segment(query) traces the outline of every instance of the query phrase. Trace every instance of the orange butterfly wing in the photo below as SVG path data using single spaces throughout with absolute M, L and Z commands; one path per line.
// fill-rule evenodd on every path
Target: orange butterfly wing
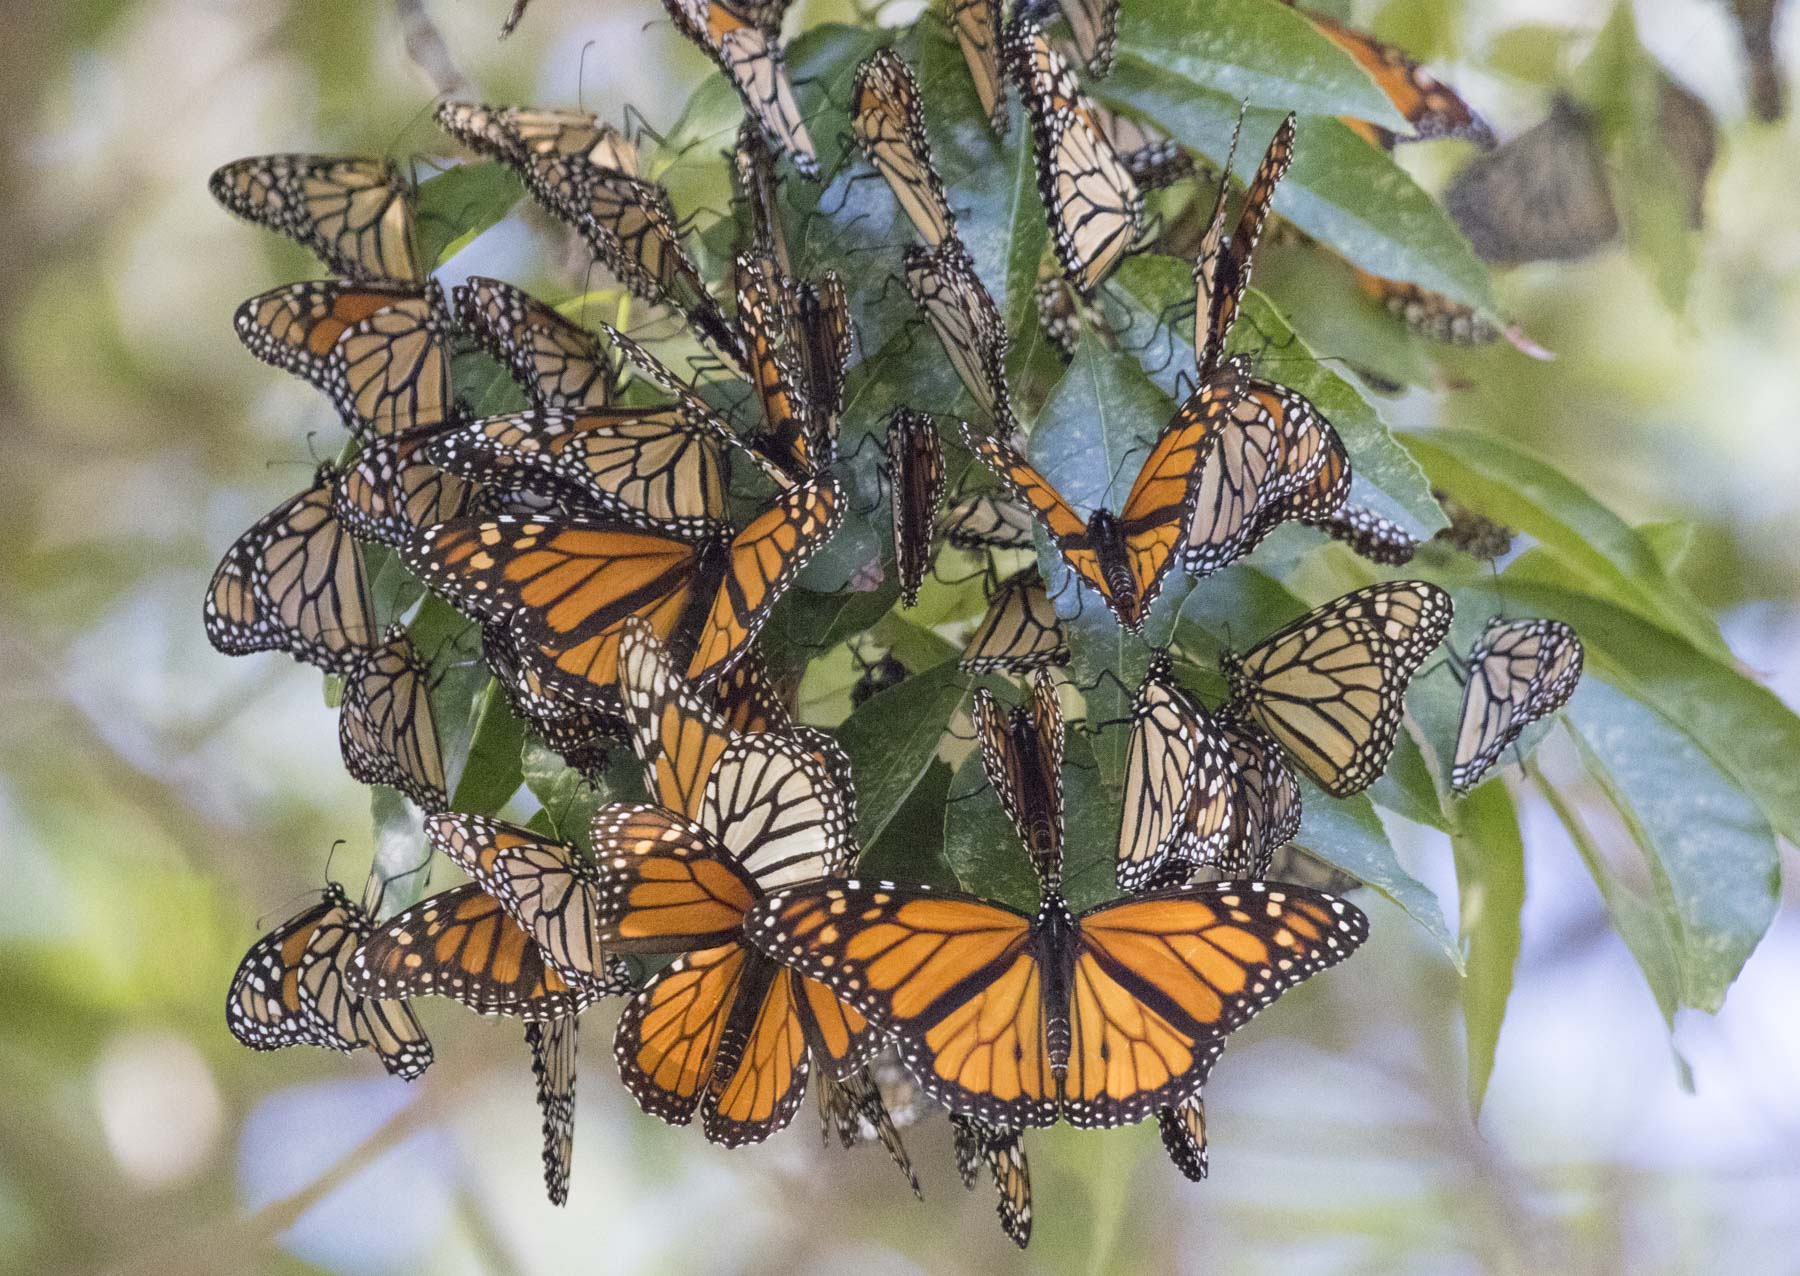
M 592 838 L 599 878 L 595 908 L 596 940 L 612 950 L 651 953 L 679 953 L 732 941 L 740 934 L 744 916 L 761 892 L 715 839 L 674 812 L 658 806 L 619 805 L 603 808 L 595 814 Z

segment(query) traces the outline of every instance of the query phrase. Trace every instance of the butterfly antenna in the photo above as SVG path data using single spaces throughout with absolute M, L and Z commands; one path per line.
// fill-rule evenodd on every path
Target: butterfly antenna
M 578 53 L 577 86 L 577 110 L 586 111 L 584 98 L 585 88 L 585 72 L 589 53 L 597 46 L 597 39 L 591 39 L 583 43 Z
M 644 137 L 648 137 L 660 147 L 666 144 L 666 138 L 648 123 L 647 119 L 633 104 L 627 104 L 623 107 L 622 117 L 627 135 L 634 145 Z

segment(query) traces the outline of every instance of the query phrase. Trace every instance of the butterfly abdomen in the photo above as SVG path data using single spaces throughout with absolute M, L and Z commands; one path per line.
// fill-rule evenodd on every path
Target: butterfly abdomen
M 1079 943 L 1076 920 L 1058 890 L 1051 888 L 1046 892 L 1034 925 L 1034 939 L 1042 972 L 1042 1001 L 1045 1020 L 1045 1045 L 1051 1069 L 1059 1081 L 1066 1075 L 1072 1049 L 1072 1034 L 1070 1009 L 1075 960 Z
M 1141 621 L 1141 601 L 1138 597 L 1137 584 L 1131 569 L 1126 540 L 1126 530 L 1116 514 L 1102 507 L 1093 511 L 1087 523 L 1088 538 L 1102 575 L 1114 600 L 1121 619 L 1135 628 Z

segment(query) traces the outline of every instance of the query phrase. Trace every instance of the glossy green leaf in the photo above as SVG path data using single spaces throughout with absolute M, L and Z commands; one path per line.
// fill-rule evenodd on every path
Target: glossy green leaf
M 1588 593 L 1554 562 L 1537 553 L 1524 556 L 1501 576 L 1507 592 L 1523 613 L 1559 618 L 1574 627 L 1584 643 L 1589 675 L 1603 678 L 1680 729 L 1740 789 L 1753 798 L 1774 830 L 1789 841 L 1800 841 L 1800 769 L 1792 764 L 1800 754 L 1800 719 L 1771 692 L 1748 677 L 1734 663 L 1720 660 L 1613 602 Z
M 1468 1061 L 1468 1093 L 1472 1111 L 1479 1115 L 1491 1074 L 1521 943 L 1521 916 L 1525 900 L 1525 863 L 1517 814 L 1502 782 L 1490 779 L 1458 804 L 1451 839 L 1459 888 L 1459 926 L 1466 953 L 1466 970 L 1462 989 Z
M 523 782 L 522 754 L 525 744 L 526 727 L 512 711 L 498 682 L 491 679 L 478 699 L 467 760 L 454 790 L 451 805 L 455 811 L 489 815 L 496 813 L 511 799 Z
M 1728 988 L 1774 918 L 1780 895 L 1779 857 L 1773 832 L 1756 805 L 1679 727 L 1603 682 L 1584 684 L 1566 712 L 1589 771 L 1619 811 L 1648 866 L 1656 900 L 1666 916 L 1682 1004 L 1715 1013 L 1722 1005 Z
M 1577 574 L 1587 588 L 1673 630 L 1715 658 L 1731 658 L 1713 619 L 1685 588 L 1671 579 L 1645 537 L 1562 473 L 1513 444 L 1492 435 L 1465 430 L 1436 430 L 1429 433 L 1405 433 L 1401 439 L 1424 468 L 1433 484 L 1501 523 L 1533 537 Z
M 1263 0 L 1170 0 L 1166 3 L 1121 6 L 1118 63 L 1140 60 L 1166 77 L 1173 96 L 1202 92 L 1235 102 L 1246 99 L 1255 106 L 1324 116 L 1348 115 L 1400 131 L 1407 126 L 1392 104 L 1345 51 L 1318 32 L 1295 11 Z
M 953 715 L 963 704 L 969 692 L 953 660 L 920 673 L 873 697 L 856 709 L 838 730 L 837 737 L 852 763 L 858 794 L 858 841 L 865 847 L 879 844 L 888 825 L 929 770 Z
M 420 258 L 435 267 L 456 254 L 475 237 L 503 219 L 524 196 L 524 189 L 516 174 L 497 161 L 482 161 L 455 166 L 419 184 L 416 230 Z
M 1274 199 L 1273 210 L 1365 271 L 1387 278 L 1410 281 L 1491 315 L 1497 313 L 1489 276 L 1443 208 L 1387 154 L 1370 145 L 1340 120 L 1308 113 L 1297 123 L 1294 160 Z M 1121 57 L 1111 76 L 1095 88 L 1101 98 L 1153 120 L 1178 141 L 1221 165 L 1228 151 L 1241 100 L 1238 95 L 1194 88 L 1131 57 Z M 1286 108 L 1249 112 L 1233 167 L 1241 179 L 1251 178 Z
M 1302 828 L 1295 841 L 1315 857 L 1358 878 L 1399 906 L 1437 942 L 1461 972 L 1465 967 L 1465 956 L 1449 930 L 1435 895 L 1401 866 L 1377 812 L 1365 794 L 1339 801 L 1329 798 L 1303 778 Z
M 956 889 L 960 884 L 945 854 L 946 827 L 952 770 L 946 762 L 933 758 L 920 780 L 873 843 L 864 847 L 854 871 L 863 878 L 927 885 L 942 889 Z

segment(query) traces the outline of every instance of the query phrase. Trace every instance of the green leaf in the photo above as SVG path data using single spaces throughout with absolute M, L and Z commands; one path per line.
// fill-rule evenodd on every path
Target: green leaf
M 873 636 L 910 670 L 921 671 L 957 658 L 961 650 L 930 630 L 914 623 L 903 615 L 890 612 L 874 627 Z
M 1744 675 L 1733 662 L 1716 658 L 1609 600 L 1595 597 L 1572 581 L 1555 561 L 1534 552 L 1517 561 L 1501 576 L 1508 597 L 1526 612 L 1561 619 L 1576 629 L 1585 647 L 1588 673 L 1604 679 L 1681 730 L 1740 789 L 1753 798 L 1777 834 L 1791 842 L 1800 841 L 1800 770 L 1793 762 L 1800 754 L 1800 719 L 1770 691 Z
M 421 183 L 418 189 L 417 224 L 418 251 L 422 260 L 434 268 L 452 257 L 477 236 L 503 219 L 526 193 L 516 174 L 497 161 L 483 161 L 459 165 Z
M 1163 74 L 1173 97 L 1200 91 L 1235 103 L 1246 99 L 1256 106 L 1322 116 L 1347 115 L 1400 131 L 1407 125 L 1386 96 L 1344 50 L 1317 31 L 1296 11 L 1260 0 L 1169 0 L 1153 4 L 1123 5 L 1119 24 L 1118 64 L 1137 59 Z
M 1358 878 L 1400 907 L 1442 947 L 1460 973 L 1466 968 L 1461 946 L 1452 938 L 1435 895 L 1401 866 L 1376 810 L 1365 794 L 1342 800 L 1331 799 L 1303 778 L 1302 829 L 1294 841 L 1317 858 Z
M 1779 860 L 1774 834 L 1755 804 L 1677 727 L 1605 683 L 1589 682 L 1570 703 L 1566 715 L 1589 770 L 1621 814 L 1648 867 L 1657 902 L 1665 914 L 1682 1004 L 1715 1013 L 1722 1005 L 1728 988 L 1772 921 L 1780 901 Z
M 385 917 L 408 907 L 420 898 L 429 880 L 428 868 L 433 857 L 424 837 L 421 812 L 396 790 L 382 785 L 370 786 L 370 795 L 374 849 L 370 872 L 383 881 L 378 916 Z
M 597 784 L 590 782 L 538 739 L 528 738 L 522 751 L 521 769 L 526 786 L 543 806 L 531 822 L 531 827 L 556 839 L 585 849 L 589 847 L 592 816 L 599 807 L 611 802 L 644 800 L 637 764 L 627 750 L 613 758 Z
M 957 889 L 959 882 L 945 855 L 945 831 L 952 771 L 947 763 L 933 758 L 923 776 L 883 830 L 877 841 L 864 847 L 856 868 L 858 877 L 928 885 L 942 889 Z
M 1380 414 L 1353 386 L 1320 361 L 1267 300 L 1254 290 L 1247 293 L 1231 341 L 1232 351 L 1269 353 L 1259 372 L 1305 395 L 1339 432 L 1350 455 L 1353 475 L 1353 498 L 1394 519 L 1422 540 L 1446 523 L 1419 465 L 1390 431 Z M 1191 267 L 1171 257 L 1143 253 L 1126 261 L 1117 273 L 1113 299 L 1124 302 L 1130 316 L 1115 325 L 1128 334 L 1127 348 L 1136 347 L 1150 377 L 1166 391 L 1176 393 L 1179 376 L 1193 377 L 1191 331 L 1146 342 L 1143 332 L 1155 329 L 1170 312 L 1184 303 L 1192 311 L 1193 291 Z
M 864 847 L 877 845 L 905 802 L 929 770 L 950 721 L 969 693 L 953 660 L 913 676 L 897 686 L 877 694 L 853 711 L 837 732 L 838 741 L 850 757 L 857 786 L 859 811 L 858 840 Z
M 1524 850 L 1517 815 L 1503 783 L 1491 779 L 1458 804 L 1451 840 L 1458 878 L 1460 929 L 1468 960 L 1462 989 L 1468 1059 L 1468 1093 L 1472 1112 L 1479 1116 L 1491 1074 L 1521 943 L 1521 915 L 1525 900 Z
M 1294 159 L 1273 200 L 1275 212 L 1366 271 L 1387 278 L 1413 282 L 1492 316 L 1498 313 L 1489 275 L 1444 209 L 1389 155 L 1371 146 L 1337 118 L 1309 114 L 1297 124 Z M 1193 88 L 1131 58 L 1120 57 L 1110 78 L 1094 87 L 1102 99 L 1153 120 L 1178 141 L 1222 165 L 1238 118 L 1239 96 Z M 1248 181 L 1279 124 L 1285 106 L 1279 110 L 1251 110 L 1247 116 L 1233 171 Z
M 1695 646 L 1721 659 L 1731 658 L 1713 618 L 1687 590 L 1668 576 L 1660 560 L 1642 535 L 1568 477 L 1515 445 L 1490 434 L 1464 430 L 1435 430 L 1429 433 L 1406 433 L 1401 438 L 1429 475 L 1432 484 L 1495 520 L 1532 536 L 1593 591 L 1683 636 Z
M 1680 974 L 1674 953 L 1675 939 L 1665 911 L 1630 888 L 1613 872 L 1571 800 L 1539 773 L 1534 779 L 1564 827 L 1599 888 L 1612 924 L 1639 965 L 1667 1026 L 1672 1028 L 1680 997 Z M 1671 1051 L 1683 1089 L 1693 1092 L 1691 1069 L 1671 1041 Z
M 490 679 L 477 701 L 467 761 L 455 787 L 451 805 L 455 811 L 491 815 L 499 811 L 518 790 L 524 779 L 522 759 L 526 733 L 525 725 L 514 715 L 497 680 Z

